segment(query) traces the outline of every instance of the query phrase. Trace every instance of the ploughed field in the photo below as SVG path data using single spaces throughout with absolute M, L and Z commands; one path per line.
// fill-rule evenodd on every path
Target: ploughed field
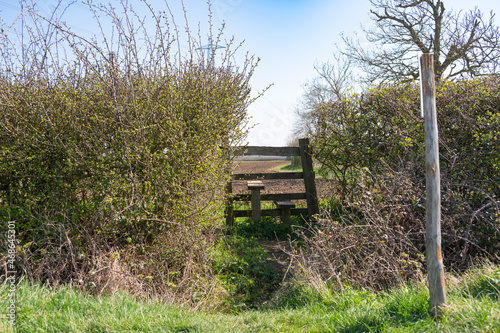
M 280 172 L 280 168 L 290 164 L 290 162 L 281 160 L 267 161 L 257 160 L 259 161 L 238 161 L 236 169 L 234 171 L 235 174 L 244 173 L 242 174 L 257 173 L 269 173 Z M 261 192 L 262 194 L 281 193 L 301 193 L 305 192 L 304 183 L 302 179 L 294 179 L 290 180 L 265 180 L 265 189 Z M 318 199 L 324 199 L 331 198 L 335 192 L 335 180 L 325 179 L 320 179 L 316 178 L 316 184 Z M 246 185 L 247 181 L 233 181 L 233 193 L 236 194 L 249 193 Z M 300 200 L 295 203 L 300 205 L 305 204 L 305 200 Z

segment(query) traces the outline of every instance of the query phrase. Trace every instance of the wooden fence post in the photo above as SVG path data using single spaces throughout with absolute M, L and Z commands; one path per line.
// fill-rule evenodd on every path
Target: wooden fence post
M 433 314 L 437 317 L 441 316 L 442 312 L 442 308 L 446 305 L 446 299 L 443 262 L 441 246 L 441 221 L 440 223 L 441 209 L 440 178 L 437 118 L 435 92 L 434 54 L 424 54 L 420 57 L 421 73 L 421 88 L 423 92 L 423 107 L 425 122 L 425 143 L 426 177 L 426 254 L 430 301 L 430 307 Z
M 315 183 L 315 178 L 311 153 L 309 145 L 309 138 L 299 139 L 299 144 L 300 156 L 302 164 L 304 181 L 306 193 L 306 197 L 308 210 L 309 219 L 311 219 L 314 215 L 319 213 L 318 201 Z
M 225 189 L 226 193 L 226 211 L 225 209 L 226 225 L 229 226 L 233 226 L 234 224 L 234 209 L 233 204 L 234 200 L 232 190 L 232 180 L 230 180 L 227 184 Z
M 260 191 L 264 189 L 264 184 L 260 181 L 249 181 L 247 184 L 248 189 L 251 191 L 251 200 L 252 218 L 255 223 L 256 223 L 260 220 L 261 216 L 261 196 Z

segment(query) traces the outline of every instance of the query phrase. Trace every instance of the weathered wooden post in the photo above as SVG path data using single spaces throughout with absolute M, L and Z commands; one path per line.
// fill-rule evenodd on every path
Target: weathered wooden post
M 251 192 L 251 200 L 252 218 L 254 222 L 258 222 L 260 220 L 261 216 L 261 199 L 260 190 L 263 190 L 265 187 L 262 181 L 248 181 L 247 186 L 248 188 Z
M 442 309 L 446 304 L 446 299 L 443 262 L 441 246 L 441 226 L 440 219 L 441 211 L 440 176 L 437 119 L 435 92 L 434 54 L 423 54 L 420 58 L 421 74 L 422 104 L 424 117 L 425 127 L 426 181 L 426 256 L 431 310 L 437 318 L 442 314 Z
M 296 204 L 290 201 L 275 201 L 277 208 L 281 210 L 281 221 L 283 225 L 290 225 L 291 219 L 291 209 L 295 208 Z
M 300 156 L 302 164 L 304 181 L 305 186 L 308 211 L 309 218 L 311 219 L 314 215 L 319 213 L 318 201 L 315 183 L 315 177 L 313 167 L 313 163 L 310 150 L 308 138 L 299 139 L 299 144 Z

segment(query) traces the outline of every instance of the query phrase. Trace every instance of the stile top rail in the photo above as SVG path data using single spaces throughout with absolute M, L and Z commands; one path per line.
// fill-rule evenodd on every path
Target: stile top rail
M 299 147 L 277 147 L 255 146 L 241 146 L 236 148 L 235 155 L 255 156 L 283 156 L 287 157 L 292 156 L 300 156 L 300 152 Z

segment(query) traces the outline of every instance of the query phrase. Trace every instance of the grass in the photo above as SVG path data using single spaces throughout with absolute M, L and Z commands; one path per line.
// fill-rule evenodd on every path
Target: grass
M 325 287 L 321 292 L 299 283 L 291 284 L 277 293 L 273 301 L 257 310 L 250 310 L 235 314 L 197 311 L 193 312 L 151 300 L 139 301 L 127 294 L 117 294 L 99 299 L 85 295 L 67 287 L 50 289 L 39 285 L 32 285 L 24 281 L 19 284 L 16 291 L 17 305 L 17 332 L 500 332 L 500 269 L 492 265 L 448 282 L 448 306 L 444 318 L 438 322 L 434 321 L 428 310 L 428 296 L 426 286 L 419 284 L 377 294 L 366 290 L 354 290 L 348 287 L 341 291 L 333 291 Z M 6 300 L 7 287 L 4 283 L 0 288 L 1 300 Z M 6 321 L 2 319 L 3 331 L 9 332 Z
M 296 234 L 292 230 L 298 226 L 304 225 L 304 219 L 300 216 L 292 216 L 291 221 L 289 225 L 283 225 L 279 216 L 267 216 L 261 218 L 259 221 L 255 222 L 248 218 L 241 218 L 235 219 L 235 226 L 231 232 L 247 238 L 254 238 L 263 240 L 270 239 L 275 239 L 277 238 L 282 239 L 295 238 Z
M 302 167 L 300 166 L 294 166 L 291 164 L 287 164 L 282 166 L 281 166 L 277 168 L 278 170 L 276 171 L 281 172 L 302 172 Z
M 267 261 L 267 254 L 253 237 L 243 237 L 237 234 L 228 234 L 224 242 L 219 242 L 212 253 L 213 267 L 214 271 L 220 272 L 218 276 L 219 279 L 229 293 L 229 297 L 226 298 L 222 305 L 225 311 L 235 313 L 247 309 L 258 308 L 262 303 L 266 301 L 279 286 L 281 278 L 277 272 L 271 267 Z
M 313 169 L 317 179 L 333 179 L 333 175 L 331 173 L 324 170 L 319 166 L 315 166 Z M 303 171 L 301 166 L 294 166 L 291 164 L 286 164 L 276 168 L 275 171 L 280 172 L 301 172 Z
M 276 271 L 268 261 L 268 254 L 259 243 L 266 240 L 285 239 L 292 234 L 292 227 L 299 225 L 303 221 L 298 217 L 293 217 L 290 225 L 282 225 L 279 217 L 264 217 L 257 222 L 255 222 L 248 218 L 235 219 L 235 224 L 224 237 L 224 241 L 219 242 L 213 249 L 211 254 L 213 270 L 219 272 L 218 277 L 222 284 L 229 293 L 227 299 L 223 301 L 223 307 L 226 312 L 239 312 L 251 309 L 256 309 L 269 300 L 277 289 L 279 289 L 283 278 L 280 273 Z

